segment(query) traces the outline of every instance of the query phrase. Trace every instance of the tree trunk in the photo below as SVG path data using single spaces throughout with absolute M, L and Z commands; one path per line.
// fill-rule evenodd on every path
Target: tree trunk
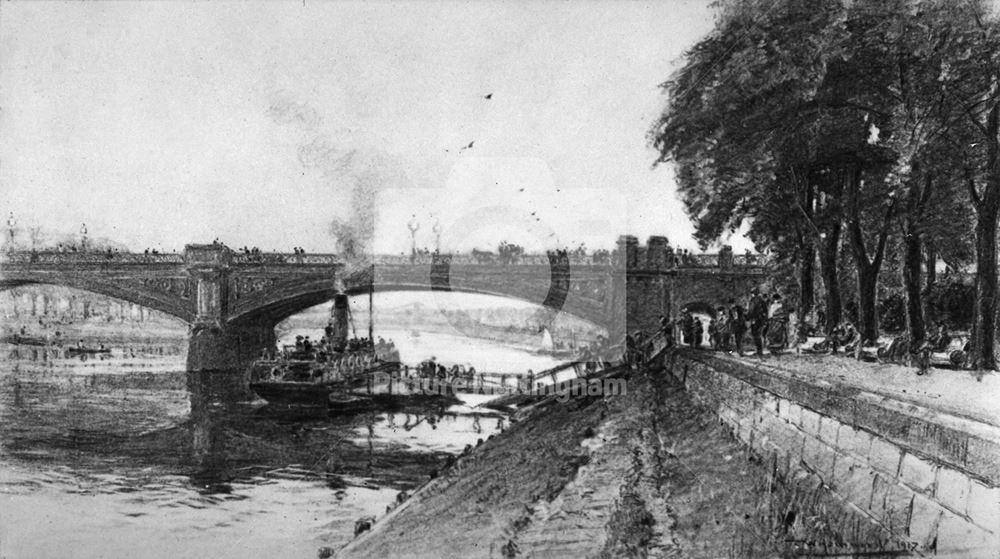
M 995 370 L 997 366 L 994 348 L 997 307 L 997 222 L 1000 211 L 1000 119 L 1000 103 L 994 103 L 988 115 L 985 129 L 988 149 L 987 178 L 984 191 L 980 196 L 970 175 L 968 180 L 971 196 L 976 213 L 975 236 L 976 258 L 976 294 L 974 310 L 970 364 L 973 369 Z
M 800 322 L 804 320 L 812 311 L 814 304 L 814 294 L 815 272 L 814 274 L 815 249 L 811 242 L 803 238 L 799 256 L 799 314 Z
M 907 227 L 904 235 L 903 274 L 904 289 L 907 297 L 907 318 L 911 347 L 917 347 L 923 342 L 926 336 L 921 284 L 921 267 L 923 258 L 922 249 L 922 241 L 920 233 L 914 230 L 914 226 L 911 222 Z
M 860 335 L 860 340 L 864 343 L 878 339 L 877 291 L 878 277 L 878 270 L 871 266 L 858 266 L 857 275 L 858 297 L 858 324 L 857 329 Z
M 926 262 L 925 267 L 926 289 L 930 290 L 935 285 L 936 281 L 937 252 L 933 240 L 928 239 L 925 244 L 926 250 Z
M 842 304 L 837 263 L 838 257 L 841 226 L 839 224 L 830 230 L 822 243 L 820 254 L 820 269 L 824 284 L 826 321 L 823 326 L 825 335 L 830 335 L 842 320 Z
M 850 204 L 848 224 L 850 247 L 854 257 L 857 276 L 858 298 L 858 329 L 862 343 L 875 342 L 878 336 L 877 285 L 895 205 L 895 199 L 890 202 L 884 214 L 873 255 L 869 257 L 864 234 L 861 225 L 861 212 L 859 199 L 859 191 L 861 184 L 861 168 L 856 166 L 853 174 L 847 179 Z
M 1000 207 L 996 204 L 984 204 L 979 208 L 975 230 L 977 272 L 976 277 L 976 293 L 971 364 L 974 369 L 996 370 L 996 359 L 994 349 L 995 329 L 997 309 L 997 244 L 996 240 L 998 211 Z

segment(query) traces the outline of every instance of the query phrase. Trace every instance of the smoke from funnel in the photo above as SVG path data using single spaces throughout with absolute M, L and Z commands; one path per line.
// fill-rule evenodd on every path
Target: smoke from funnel
M 411 185 L 401 162 L 380 150 L 373 148 L 358 134 L 350 130 L 342 130 L 335 134 L 323 132 L 324 120 L 319 112 L 307 104 L 280 98 L 271 105 L 268 112 L 274 123 L 302 127 L 305 134 L 304 140 L 298 147 L 297 157 L 304 169 L 319 171 L 332 188 L 349 191 L 347 202 L 348 216 L 334 218 L 328 230 L 337 240 L 338 252 L 348 258 L 356 258 L 372 252 L 377 216 L 377 199 L 379 190 L 390 188 L 404 188 Z

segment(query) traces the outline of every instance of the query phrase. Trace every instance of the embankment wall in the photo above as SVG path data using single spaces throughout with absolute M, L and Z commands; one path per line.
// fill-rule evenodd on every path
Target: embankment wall
M 712 409 L 739 439 L 764 459 L 773 461 L 780 476 L 815 475 L 848 508 L 883 527 L 920 554 L 959 557 L 1000 557 L 1000 427 L 854 388 L 817 380 L 774 365 L 683 349 L 665 356 L 665 369 L 683 383 L 698 403 Z

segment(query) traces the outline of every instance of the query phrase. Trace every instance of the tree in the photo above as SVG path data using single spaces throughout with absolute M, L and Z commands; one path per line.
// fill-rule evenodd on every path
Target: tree
M 838 196 L 810 181 L 823 170 L 814 163 L 820 131 L 826 122 L 823 105 L 816 99 L 828 59 L 839 56 L 841 7 L 831 3 L 820 4 L 789 0 L 775 6 L 753 1 L 726 3 L 716 31 L 690 49 L 685 65 L 663 87 L 669 95 L 668 106 L 649 134 L 652 144 L 661 152 L 657 163 L 674 162 L 681 197 L 695 224 L 696 236 L 703 245 L 716 240 L 726 231 L 735 231 L 745 221 L 750 221 L 750 235 L 759 249 L 770 249 L 779 257 L 798 262 L 800 311 L 804 316 L 812 307 L 813 262 L 817 245 L 821 246 L 821 269 L 825 280 L 835 276 L 840 227 Z M 839 321 L 839 287 L 827 281 L 827 316 Z
M 961 154 L 955 166 L 963 170 L 969 198 L 975 214 L 974 234 L 976 269 L 976 292 L 970 363 L 974 368 L 996 369 L 995 343 L 998 287 L 997 268 L 997 230 L 1000 213 L 1000 27 L 983 2 L 971 0 L 955 6 L 949 29 L 962 49 L 942 63 L 941 72 L 948 80 L 949 87 L 942 89 L 943 103 L 953 107 L 961 113 L 963 126 L 956 126 L 948 135 L 957 153 Z
M 926 265 L 928 285 L 933 284 L 938 253 L 951 252 L 945 259 L 960 260 L 969 234 L 960 213 L 971 204 L 976 212 L 977 307 L 976 338 L 980 360 L 991 367 L 997 296 L 996 231 L 1000 200 L 1000 73 L 997 62 L 997 27 L 979 0 L 955 4 L 941 0 L 861 0 L 818 4 L 787 0 L 767 4 L 753 0 L 723 1 L 716 29 L 688 52 L 684 66 L 663 86 L 669 95 L 668 106 L 649 134 L 663 161 L 675 163 L 680 193 L 703 244 L 749 220 L 751 237 L 759 245 L 800 263 L 800 292 L 805 294 L 811 282 L 812 255 L 818 252 L 828 311 L 828 330 L 840 320 L 839 255 L 842 244 L 848 248 L 856 282 L 859 329 L 864 341 L 877 338 L 879 277 L 897 224 L 910 336 L 917 342 L 925 337 L 921 268 Z M 955 189 L 967 182 L 968 194 Z

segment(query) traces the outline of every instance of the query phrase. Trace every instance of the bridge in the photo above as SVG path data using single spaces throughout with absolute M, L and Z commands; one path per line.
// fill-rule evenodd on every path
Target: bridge
M 759 257 L 734 255 L 728 247 L 716 254 L 677 257 L 664 237 L 651 237 L 645 246 L 632 236 L 621 236 L 616 249 L 606 258 L 573 255 L 562 252 L 521 255 L 516 260 L 500 264 L 469 255 L 378 255 L 350 262 L 334 254 L 240 253 L 219 244 L 187 245 L 183 253 L 155 254 L 88 252 L 15 251 L 0 254 L 0 289 L 35 284 L 61 285 L 117 298 L 174 316 L 191 326 L 188 365 L 191 370 L 220 370 L 244 365 L 276 342 L 274 328 L 279 321 L 330 299 L 341 288 L 349 294 L 408 290 L 476 293 L 518 299 L 542 305 L 553 312 L 562 311 L 605 327 L 613 339 L 620 339 L 628 331 L 656 328 L 658 315 L 674 316 L 682 306 L 696 302 L 711 305 L 724 304 L 730 297 L 743 294 L 766 279 L 765 266 Z

